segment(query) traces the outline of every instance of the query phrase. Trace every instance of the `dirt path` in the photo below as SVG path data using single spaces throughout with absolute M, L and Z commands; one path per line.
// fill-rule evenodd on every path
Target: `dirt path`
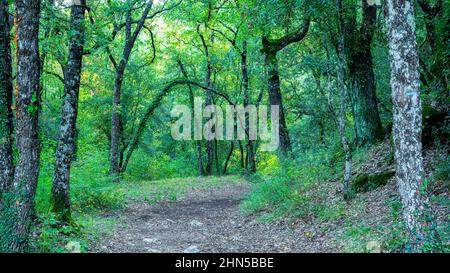
M 152 206 L 144 202 L 139 202 L 132 205 L 124 212 L 112 217 L 118 217 L 123 224 L 119 225 L 111 234 L 99 240 L 97 244 L 91 247 L 91 252 L 117 252 L 150 253 L 184 252 L 188 253 L 203 252 L 332 252 L 336 251 L 324 238 L 318 231 L 318 227 L 306 226 L 297 226 L 294 230 L 282 223 L 261 223 L 252 216 L 242 214 L 239 208 L 240 200 L 247 194 L 250 187 L 247 182 L 243 181 L 213 189 L 191 190 L 180 200 L 171 203 L 167 202 L 157 204 Z

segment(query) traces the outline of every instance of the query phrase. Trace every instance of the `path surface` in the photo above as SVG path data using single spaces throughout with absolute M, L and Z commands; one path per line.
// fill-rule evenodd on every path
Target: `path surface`
M 118 227 L 110 234 L 100 239 L 97 244 L 91 247 L 91 252 L 115 252 L 151 253 L 184 252 L 188 253 L 205 252 L 334 252 L 333 247 L 327 244 L 323 236 L 319 236 L 315 227 L 302 226 L 292 229 L 282 223 L 272 224 L 256 221 L 255 216 L 243 215 L 239 208 L 240 200 L 248 193 L 249 185 L 245 182 L 237 182 L 216 189 L 190 190 L 180 201 L 160 203 L 152 206 L 144 202 L 140 202 L 132 205 L 124 212 L 112 217 L 119 217 L 123 224 Z

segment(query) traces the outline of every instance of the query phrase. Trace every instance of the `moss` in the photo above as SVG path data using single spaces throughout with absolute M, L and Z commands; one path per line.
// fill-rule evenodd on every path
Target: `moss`
M 388 171 L 372 174 L 362 174 L 358 175 L 355 179 L 354 178 L 351 184 L 351 190 L 356 193 L 363 192 L 367 192 L 382 186 L 386 185 L 387 181 L 392 177 L 395 175 L 395 171 L 390 170 Z

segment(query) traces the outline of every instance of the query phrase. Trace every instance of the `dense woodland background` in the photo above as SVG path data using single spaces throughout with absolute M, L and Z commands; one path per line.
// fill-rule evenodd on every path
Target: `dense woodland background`
M 1 197 L 0 252 L 65 252 L 67 242 L 78 241 L 84 252 L 115 221 L 104 216 L 108 212 L 124 210 L 131 201 L 137 199 L 152 203 L 178 200 L 181 188 L 214 187 L 220 176 L 244 177 L 252 187 L 240 206 L 244 213 L 255 215 L 262 221 L 302 222 L 320 229 L 339 242 L 339 251 L 354 252 L 370 251 L 373 244 L 387 252 L 448 252 L 448 143 L 449 1 L 395 0 L 380 1 L 340 0 L 199 0 L 126 0 L 34 1 L 0 0 L 0 191 Z M 192 105 L 194 96 L 204 98 L 207 105 L 281 105 L 280 149 L 273 153 L 259 151 L 259 141 L 176 141 L 172 139 L 170 112 L 175 104 Z M 171 179 L 193 177 L 181 182 Z

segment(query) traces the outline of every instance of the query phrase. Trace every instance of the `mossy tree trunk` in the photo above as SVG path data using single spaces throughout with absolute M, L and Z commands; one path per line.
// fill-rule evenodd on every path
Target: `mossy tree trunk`
M 11 46 L 10 48 L 10 30 L 9 9 L 7 0 L 0 0 L 0 194 L 10 189 L 13 181 L 14 171 L 12 147 L 13 143 L 13 124 L 12 101 L 13 88 L 12 81 Z
M 357 14 L 355 4 L 352 3 L 347 6 L 343 6 L 343 23 L 346 47 L 349 49 L 346 51 L 348 70 L 348 74 L 351 84 L 350 95 L 352 108 L 354 116 L 355 127 L 357 139 L 359 145 L 371 144 L 384 137 L 384 133 L 380 119 L 377 103 L 376 92 L 376 87 L 371 50 L 371 46 L 376 26 L 376 5 L 371 5 L 365 0 L 361 0 L 362 12 L 362 19 L 360 24 L 357 23 Z
M 74 157 L 76 142 L 76 124 L 78 112 L 78 101 L 81 77 L 83 51 L 84 45 L 84 32 L 85 34 L 84 23 L 85 1 L 81 1 L 79 5 L 74 4 L 71 8 L 71 29 L 69 33 L 71 33 L 69 49 L 69 55 L 64 74 L 64 81 L 65 81 L 60 124 L 59 129 L 59 137 L 56 152 L 55 167 L 52 191 L 52 211 L 56 213 L 61 221 L 67 223 L 71 223 L 70 198 L 70 169 L 72 160 Z
M 16 142 L 18 154 L 14 177 L 14 195 L 15 199 L 12 204 L 13 220 L 13 225 L 10 236 L 6 237 L 9 241 L 7 244 L 10 252 L 23 252 L 27 249 L 31 215 L 33 211 L 34 202 L 39 173 L 39 164 L 40 144 L 38 133 L 39 93 L 40 80 L 39 35 L 40 0 L 31 1 L 25 0 L 17 0 L 15 3 L 15 23 L 18 41 L 17 56 L 16 116 Z

